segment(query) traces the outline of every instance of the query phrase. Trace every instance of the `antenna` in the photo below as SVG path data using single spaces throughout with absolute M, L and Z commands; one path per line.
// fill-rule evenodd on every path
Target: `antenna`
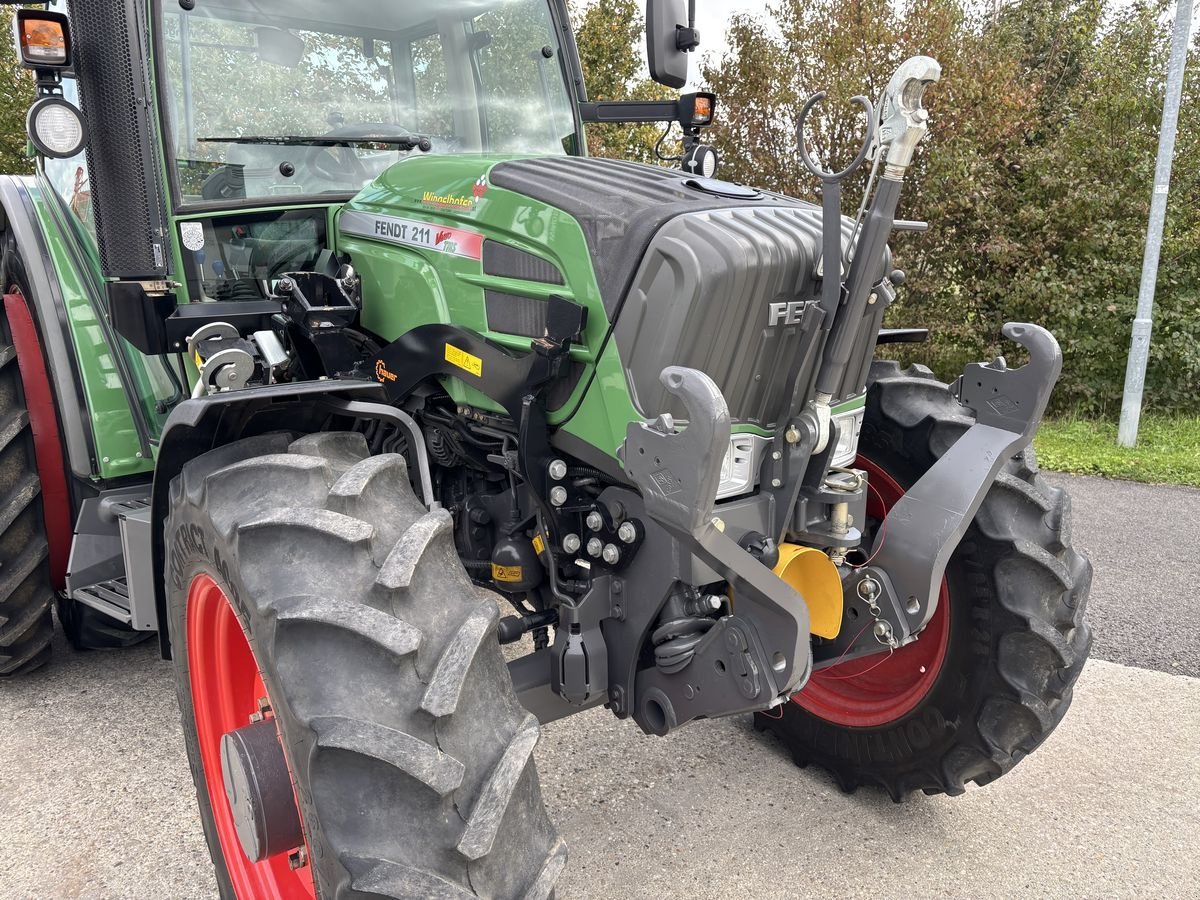
M 677 26 L 676 46 L 680 51 L 691 52 L 697 49 L 700 44 L 700 32 L 695 28 L 696 18 L 696 0 L 689 0 L 688 11 L 688 27 Z

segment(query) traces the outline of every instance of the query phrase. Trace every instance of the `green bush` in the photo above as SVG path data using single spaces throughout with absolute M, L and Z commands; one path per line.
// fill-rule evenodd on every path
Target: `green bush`
M 896 9 L 888 0 L 778 0 L 766 8 L 778 27 L 778 36 L 755 17 L 737 18 L 730 32 L 730 53 L 706 61 L 705 78 L 722 96 L 721 122 L 714 130 L 728 177 L 815 199 L 820 195 L 795 153 L 796 116 L 806 95 L 821 88 L 831 91 L 815 133 L 815 149 L 838 160 L 849 155 L 863 126 L 845 99 L 858 92 L 879 96 L 883 79 L 908 55 L 927 52 L 943 64 L 943 79 L 926 94 L 933 124 L 903 198 L 901 214 L 930 222 L 930 233 L 895 239 L 896 261 L 910 276 L 889 316 L 890 325 L 931 327 L 935 340 L 917 353 L 946 379 L 955 376 L 964 363 L 1004 351 L 999 328 L 1006 321 L 1034 321 L 1054 330 L 1065 351 L 1064 373 L 1054 400 L 1060 409 L 1109 414 L 1119 406 L 1139 282 L 1163 98 L 1169 31 L 1165 3 L 1128 5 L 1108 0 L 1018 0 L 993 17 L 974 16 L 965 0 L 930 0 Z M 1200 150 L 1200 65 L 1200 58 L 1189 65 L 1159 282 L 1146 399 L 1149 408 L 1196 411 L 1200 404 L 1200 170 L 1193 164 Z

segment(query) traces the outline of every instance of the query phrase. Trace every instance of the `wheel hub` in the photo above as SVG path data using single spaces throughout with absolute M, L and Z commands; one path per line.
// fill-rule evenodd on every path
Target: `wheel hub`
M 916 641 L 883 655 L 885 651 L 832 665 L 816 672 L 802 691 L 792 697 L 792 701 L 813 715 L 842 726 L 869 727 L 891 724 L 915 709 L 937 682 L 946 655 L 951 611 L 948 584 L 944 579 L 937 609 Z M 906 491 L 890 474 L 867 458 L 860 456 L 856 464 L 869 473 L 868 514 L 880 521 Z
M 243 851 L 252 862 L 258 862 L 278 853 L 292 850 L 303 843 L 303 832 L 285 756 L 274 720 L 263 720 L 224 734 L 221 744 L 221 766 L 225 793 L 232 812 L 235 829 Z
M 203 784 L 224 863 L 236 896 L 261 900 L 295 900 L 317 897 L 296 798 L 277 719 L 265 714 L 275 708 L 245 632 L 222 586 L 204 572 L 192 579 L 187 598 L 185 644 L 198 747 L 204 778 Z

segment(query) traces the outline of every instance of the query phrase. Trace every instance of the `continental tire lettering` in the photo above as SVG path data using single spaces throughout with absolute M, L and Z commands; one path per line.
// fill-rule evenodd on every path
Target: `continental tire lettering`
M 177 589 L 183 589 L 187 560 L 198 556 L 208 557 L 208 546 L 205 533 L 199 526 L 188 523 L 177 530 L 172 541 L 169 564 L 172 584 Z

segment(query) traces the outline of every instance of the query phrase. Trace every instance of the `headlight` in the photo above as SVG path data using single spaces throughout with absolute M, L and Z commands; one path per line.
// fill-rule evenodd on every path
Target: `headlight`
M 753 490 L 765 449 L 771 444 L 771 439 L 755 435 L 743 434 L 736 434 L 731 437 L 730 446 L 722 462 L 721 478 L 716 499 L 720 500 L 746 493 Z
M 855 462 L 865 411 L 864 405 L 842 413 L 835 413 L 831 419 L 839 425 L 838 441 L 831 462 L 832 466 L 843 467 L 851 466 Z
M 72 104 L 59 96 L 47 96 L 37 101 L 29 111 L 26 124 L 29 137 L 39 152 L 46 156 L 56 158 L 69 158 L 75 156 L 84 146 L 86 134 L 80 111 Z

